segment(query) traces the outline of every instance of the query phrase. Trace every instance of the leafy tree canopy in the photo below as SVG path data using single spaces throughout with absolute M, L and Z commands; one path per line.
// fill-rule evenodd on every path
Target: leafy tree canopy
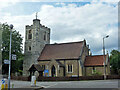
M 23 49 L 22 45 L 22 41 L 23 39 L 20 33 L 17 31 L 13 29 L 12 32 L 12 40 L 11 45 L 12 43 L 11 50 L 11 54 L 16 54 L 17 56 L 17 60 L 16 61 L 12 61 L 12 63 L 11 66 L 12 64 L 11 72 L 14 73 L 18 71 L 20 70 L 18 69 L 22 69 L 23 54 L 22 53 Z M 5 24 L 2 24 L 2 61 L 6 60 L 5 59 L 9 60 L 9 49 L 10 45 L 9 47 L 10 43 L 10 28 L 8 24 L 7 23 L 3 23 Z M 8 73 L 8 65 L 5 65 L 3 62 L 3 67 L 2 67 L 3 69 L 3 73 L 7 73 L 6 72 Z
M 118 74 L 120 69 L 120 52 L 117 50 L 112 50 L 111 53 L 110 58 L 110 62 L 111 68 L 114 72 L 114 73 Z

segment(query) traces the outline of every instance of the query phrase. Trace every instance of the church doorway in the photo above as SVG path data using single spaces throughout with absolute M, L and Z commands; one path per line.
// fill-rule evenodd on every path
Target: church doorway
M 54 64 L 51 69 L 51 73 L 52 77 L 55 77 L 56 75 L 56 70 Z

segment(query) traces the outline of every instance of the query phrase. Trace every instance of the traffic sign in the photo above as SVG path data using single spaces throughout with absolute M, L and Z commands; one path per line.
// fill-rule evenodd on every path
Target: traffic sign
M 4 64 L 9 64 L 9 60 L 4 60 Z
M 44 70 L 44 73 L 49 73 L 49 70 L 45 69 L 47 70 Z
M 16 55 L 14 54 L 12 54 L 12 60 L 16 60 Z
M 44 76 L 48 77 L 49 75 L 49 70 L 44 70 Z
M 2 80 L 2 84 L 6 83 L 5 82 L 5 80 Z

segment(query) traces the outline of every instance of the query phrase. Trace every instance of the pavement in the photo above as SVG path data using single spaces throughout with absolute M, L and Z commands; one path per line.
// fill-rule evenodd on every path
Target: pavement
M 118 83 L 119 85 L 118 80 L 100 80 L 86 81 L 57 81 L 51 82 L 53 81 L 46 82 L 48 81 L 44 82 L 46 81 L 40 81 L 36 83 L 36 87 L 31 87 L 31 82 L 27 81 L 21 81 L 11 80 L 11 88 L 23 88 L 27 89 L 27 88 L 31 89 L 29 88 L 36 89 L 51 88 L 118 88 Z M 0 82 L 0 87 L 2 83 L 3 82 Z

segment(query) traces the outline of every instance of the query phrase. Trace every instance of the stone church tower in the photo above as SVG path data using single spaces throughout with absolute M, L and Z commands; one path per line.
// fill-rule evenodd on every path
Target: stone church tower
M 29 26 L 30 25 L 26 25 L 25 30 L 26 30 L 25 37 L 25 48 L 24 52 L 25 56 L 23 64 L 23 74 L 24 76 L 28 76 L 29 75 L 29 71 L 28 70 L 32 64 L 38 63 L 37 62 L 37 60 L 41 52 L 45 45 L 46 44 L 50 44 L 50 28 L 43 26 L 45 25 L 40 24 L 40 20 L 36 18 L 36 19 L 33 20 L 33 25 Z

